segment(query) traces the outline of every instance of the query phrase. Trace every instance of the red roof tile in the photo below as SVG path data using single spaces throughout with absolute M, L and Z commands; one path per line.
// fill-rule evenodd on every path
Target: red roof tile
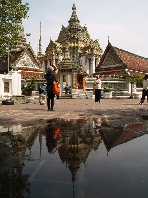
M 120 58 L 126 65 L 127 63 L 127 68 L 132 69 L 138 71 L 143 71 L 144 73 L 148 72 L 148 58 L 145 58 L 134 54 L 123 50 L 116 47 L 113 47 Z
M 107 75 L 116 75 L 118 72 L 120 75 L 121 70 L 126 69 L 132 70 L 132 74 L 136 74 L 140 76 L 144 76 L 146 72 L 147 74 L 148 72 L 148 58 L 145 58 L 134 54 L 124 50 L 118 48 L 111 45 L 111 43 L 109 42 L 103 54 L 98 66 L 95 71 L 96 73 L 99 72 L 100 74 Z M 104 67 L 102 67 L 102 65 L 104 62 L 107 56 L 111 51 L 112 50 L 114 50 L 117 55 L 122 62 L 123 63 L 122 66 L 118 67 L 116 65 L 114 69 L 113 65 L 112 68 L 107 65 Z

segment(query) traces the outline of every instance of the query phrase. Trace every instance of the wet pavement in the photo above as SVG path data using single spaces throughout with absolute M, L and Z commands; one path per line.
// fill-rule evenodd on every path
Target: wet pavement
M 116 121 L 120 123 L 126 122 L 125 119 L 129 120 L 129 122 L 135 118 L 137 114 L 142 115 L 147 115 L 148 111 L 148 104 L 146 103 L 143 105 L 139 105 L 139 99 L 102 99 L 101 102 L 96 104 L 93 99 L 62 99 L 58 101 L 56 99 L 55 102 L 55 111 L 47 111 L 47 106 L 45 105 L 39 105 L 38 100 L 35 100 L 34 103 L 20 104 L 10 105 L 6 105 L 0 106 L 0 124 L 7 124 L 28 122 L 35 123 L 40 119 L 60 118 L 69 119 L 77 119 L 84 116 L 88 116 L 101 115 L 106 117 L 107 118 L 109 116 L 113 117 L 117 119 Z M 124 117 L 121 120 L 120 117 Z
M 72 198 L 140 198 L 148 198 L 148 172 L 147 168 L 148 160 L 148 104 L 139 105 L 139 99 L 102 99 L 100 104 L 96 104 L 93 99 L 60 99 L 59 101 L 55 100 L 55 111 L 47 111 L 46 105 L 39 105 L 37 100 L 32 103 L 0 106 L 0 197 L 5 198 L 22 197 L 41 198 L 39 197 L 63 198 L 67 197 Z

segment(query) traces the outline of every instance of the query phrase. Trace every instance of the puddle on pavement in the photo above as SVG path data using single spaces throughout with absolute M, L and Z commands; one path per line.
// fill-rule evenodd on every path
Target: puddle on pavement
M 12 197 L 51 198 L 91 198 L 113 198 L 117 197 L 136 198 L 148 198 L 148 171 L 147 167 L 148 161 L 148 123 L 147 119 L 138 121 L 133 123 L 128 123 L 123 126 L 117 123 L 116 125 L 108 122 L 103 118 L 86 118 L 76 120 L 72 119 L 68 120 L 61 119 L 41 120 L 35 125 L 29 125 L 21 124 L 9 126 L 0 126 L 0 197 L 5 198 Z

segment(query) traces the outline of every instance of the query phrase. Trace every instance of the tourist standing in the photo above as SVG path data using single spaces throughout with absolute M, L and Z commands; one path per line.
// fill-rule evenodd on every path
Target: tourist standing
M 58 72 L 58 70 L 56 66 L 50 66 L 47 68 L 47 72 L 45 76 L 47 83 L 46 92 L 47 90 L 47 102 L 48 110 L 50 111 L 54 111 L 54 98 L 55 96 L 53 92 L 53 83 L 56 79 L 56 75 Z
M 100 103 L 101 95 L 101 83 L 102 85 L 101 80 L 99 75 L 96 75 L 96 78 L 94 82 L 95 96 L 95 103 L 99 103 L 98 102 Z
M 147 98 L 147 103 L 148 101 L 148 74 L 147 74 L 144 76 L 143 87 L 141 100 L 139 104 L 141 104 L 141 106 L 144 102 L 146 96 Z
M 38 88 L 39 94 L 39 101 L 40 105 L 41 105 L 45 104 L 46 94 L 46 85 L 44 84 L 42 85 L 41 83 Z

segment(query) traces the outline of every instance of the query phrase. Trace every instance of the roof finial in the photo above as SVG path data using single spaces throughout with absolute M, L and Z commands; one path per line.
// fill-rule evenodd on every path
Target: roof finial
M 109 43 L 109 35 L 108 37 L 108 45 Z

